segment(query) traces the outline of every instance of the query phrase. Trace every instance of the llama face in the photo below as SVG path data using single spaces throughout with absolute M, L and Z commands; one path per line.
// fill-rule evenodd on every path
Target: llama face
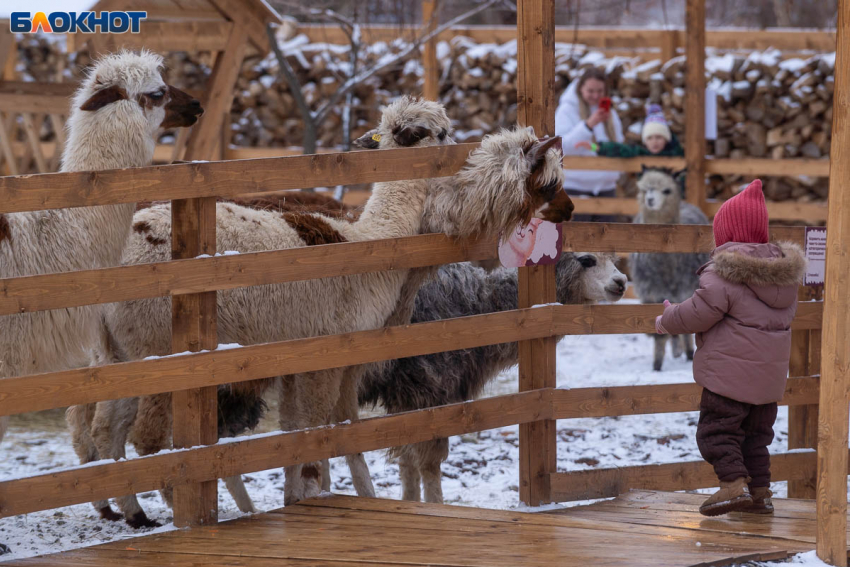
M 139 54 L 123 51 L 116 54 L 111 54 L 99 59 L 74 98 L 74 107 L 86 112 L 99 113 L 105 112 L 128 127 L 144 127 L 151 136 L 161 127 L 179 127 L 192 125 L 203 112 L 200 103 L 185 93 L 165 83 L 162 77 L 162 57 L 144 50 Z
M 604 301 L 615 302 L 621 299 L 625 293 L 627 278 L 616 268 L 614 256 L 609 254 L 576 253 L 576 259 L 581 267 L 580 277 L 582 278 L 585 295 L 584 300 L 592 302 Z
M 550 157 L 559 162 L 562 156 L 561 141 L 560 136 L 536 141 L 523 150 L 531 170 L 531 174 L 526 189 L 534 217 L 556 223 L 570 221 L 575 206 L 570 198 L 562 188 L 562 180 L 558 175 L 552 175 Z
M 678 210 L 681 197 L 678 186 L 671 171 L 666 170 L 645 168 L 638 181 L 638 202 L 641 210 L 651 211 L 655 212 L 665 210 Z
M 455 143 L 451 136 L 451 124 L 442 105 L 436 102 L 405 96 L 395 101 L 384 110 L 379 127 L 355 141 L 356 146 L 371 149 L 381 149 L 411 147 L 422 147 L 438 145 L 451 145 Z

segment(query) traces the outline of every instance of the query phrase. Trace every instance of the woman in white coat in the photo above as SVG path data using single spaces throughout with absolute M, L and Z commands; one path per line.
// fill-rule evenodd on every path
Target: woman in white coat
M 606 78 L 603 72 L 596 68 L 589 68 L 578 80 L 571 83 L 560 99 L 555 118 L 555 133 L 562 137 L 562 146 L 564 155 L 596 156 L 594 152 L 585 149 L 575 148 L 577 143 L 584 141 L 597 143 L 607 141 L 623 143 L 624 139 L 621 121 L 614 110 L 607 111 L 599 106 L 601 99 L 606 96 L 608 91 Z M 566 169 L 564 188 L 570 196 L 581 197 L 614 197 L 617 181 L 620 175 L 619 171 L 577 170 Z M 590 218 L 580 215 L 575 215 L 573 220 L 613 220 L 613 217 L 594 216 Z M 581 211 L 581 203 L 576 201 L 576 210 Z

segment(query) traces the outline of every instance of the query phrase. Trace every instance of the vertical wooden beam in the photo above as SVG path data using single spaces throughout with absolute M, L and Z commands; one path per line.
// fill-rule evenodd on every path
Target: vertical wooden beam
M 8 121 L 2 112 L 0 112 L 0 150 L 5 158 L 6 168 L 9 175 L 18 175 L 19 171 L 12 147 L 12 137 L 9 132 Z
M 15 70 L 17 59 L 17 44 L 15 36 L 7 27 L 0 27 L 0 57 L 0 81 L 5 80 L 14 80 L 16 72 Z
M 806 331 L 792 331 L 792 347 L 789 371 L 791 377 L 808 376 L 818 374 L 820 366 L 820 330 Z M 789 416 L 788 449 L 817 448 L 817 424 L 818 408 L 816 404 L 801 406 L 788 406 Z M 816 495 L 816 475 L 814 471 L 809 478 L 788 481 L 788 498 L 814 499 Z M 812 288 L 802 287 L 799 293 L 799 301 L 807 301 L 816 297 L 816 293 Z
M 439 92 L 439 62 L 437 61 L 436 50 L 437 37 L 427 40 L 424 46 L 423 53 L 424 84 L 423 89 L 423 97 L 429 100 L 438 100 Z M 438 0 L 422 0 L 422 13 L 424 32 L 428 34 L 438 26 L 436 11 Z
M 825 562 L 842 567 L 847 566 L 847 516 L 848 422 L 850 418 L 848 388 L 850 383 L 850 301 L 850 170 L 850 0 L 839 0 L 838 13 L 832 140 L 830 163 L 825 289 L 822 332 L 823 340 L 818 422 L 817 485 L 817 555 Z
M 533 126 L 538 136 L 554 135 L 555 98 L 554 93 L 554 0 L 519 0 L 517 7 L 518 64 L 518 119 L 521 125 Z M 520 453 L 520 500 L 529 505 L 537 505 L 551 501 L 549 475 L 556 471 L 556 421 L 550 419 L 520 425 L 519 433 Z M 519 342 L 519 390 L 523 391 L 556 386 L 555 338 Z M 556 301 L 554 265 L 519 268 L 518 293 L 519 308 Z
M 186 160 L 213 160 L 215 148 L 220 141 L 223 118 L 229 114 L 233 99 L 235 86 L 247 46 L 247 35 L 244 26 L 235 23 L 226 45 L 216 58 L 210 82 L 207 88 L 208 96 L 204 105 L 205 113 L 193 128 L 186 149 Z
M 706 42 L 705 19 L 705 0 L 687 0 L 686 13 L 686 117 L 685 150 L 687 170 L 687 201 L 703 209 L 706 207 L 705 168 L 706 143 L 705 138 L 705 46 Z
M 25 135 L 29 144 L 29 147 L 33 154 L 37 170 L 37 173 L 49 173 L 47 161 L 42 151 L 39 133 L 41 124 L 45 121 L 47 117 L 41 114 L 38 129 L 35 124 L 33 115 L 30 113 L 21 113 L 24 126 Z
M 217 324 L 216 291 L 196 294 L 172 296 L 172 352 L 211 350 L 217 348 Z M 217 387 L 175 391 L 172 396 L 173 418 L 173 445 L 177 448 L 217 443 Z M 215 197 L 172 201 L 172 259 L 192 258 L 202 254 L 214 254 L 216 250 L 215 217 Z M 210 524 L 217 521 L 217 481 L 210 481 L 174 487 L 174 524 L 179 527 Z
M 678 30 L 670 30 L 664 32 L 659 35 L 660 41 L 661 60 L 665 63 L 671 59 L 677 56 L 678 44 L 678 39 L 679 35 Z

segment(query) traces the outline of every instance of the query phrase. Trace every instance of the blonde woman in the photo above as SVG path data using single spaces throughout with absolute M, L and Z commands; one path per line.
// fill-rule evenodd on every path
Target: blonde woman
M 608 96 L 608 88 L 605 74 L 599 69 L 589 67 L 577 81 L 573 81 L 561 97 L 555 119 L 555 133 L 563 138 L 562 143 L 564 155 L 578 155 L 595 156 L 591 150 L 575 146 L 581 142 L 599 143 L 604 142 L 624 142 L 622 124 L 615 110 L 605 108 L 599 104 Z M 618 171 L 566 170 L 564 187 L 569 195 L 580 197 L 585 196 L 614 197 L 617 181 L 620 175 Z M 591 220 L 608 220 L 603 217 L 597 217 Z M 577 202 L 577 210 L 581 210 L 580 202 Z M 576 215 L 573 220 L 581 220 Z

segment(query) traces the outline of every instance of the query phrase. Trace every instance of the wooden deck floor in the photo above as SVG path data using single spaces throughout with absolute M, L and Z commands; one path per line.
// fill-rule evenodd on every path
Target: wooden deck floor
M 692 566 L 725 565 L 755 559 L 777 559 L 814 548 L 815 512 L 812 501 L 778 500 L 774 517 L 736 514 L 714 520 L 700 516 L 696 508 L 705 496 L 648 491 L 634 491 L 613 500 L 544 515 L 338 496 L 314 499 L 287 508 L 213 526 L 155 535 L 6 564 L 10 566 L 112 567 L 116 566 L 338 567 L 408 567 L 430 565 L 445 567 L 549 567 L 560 565 L 629 566 Z

